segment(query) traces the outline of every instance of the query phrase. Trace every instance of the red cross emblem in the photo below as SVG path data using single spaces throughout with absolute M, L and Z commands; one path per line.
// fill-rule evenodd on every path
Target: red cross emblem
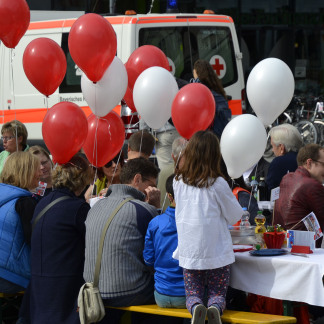
M 224 70 L 224 65 L 220 63 L 220 61 L 217 57 L 215 60 L 215 64 L 211 64 L 212 68 L 214 69 L 218 76 L 220 76 L 222 70 Z

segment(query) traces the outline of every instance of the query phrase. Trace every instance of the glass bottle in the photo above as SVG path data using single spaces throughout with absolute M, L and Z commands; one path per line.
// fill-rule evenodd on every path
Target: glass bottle
M 240 224 L 240 228 L 244 229 L 246 227 L 250 227 L 251 225 L 249 221 L 250 215 L 250 214 L 246 207 L 243 207 L 243 215 L 242 215 Z
M 252 195 L 253 195 L 255 199 L 257 199 L 258 193 L 258 183 L 256 179 L 255 180 L 255 176 L 252 176 L 252 179 L 250 185 L 251 183 L 251 189 Z
M 258 184 L 258 201 L 265 201 L 269 200 L 267 198 L 267 190 L 265 181 L 264 177 L 260 177 L 260 180 Z
M 265 224 L 266 220 L 265 216 L 262 213 L 262 211 L 258 211 L 257 215 L 255 218 L 256 227 L 255 230 L 255 242 L 254 247 L 257 249 L 261 249 L 266 247 L 264 240 L 263 233 L 266 232 L 266 228 L 264 224 Z

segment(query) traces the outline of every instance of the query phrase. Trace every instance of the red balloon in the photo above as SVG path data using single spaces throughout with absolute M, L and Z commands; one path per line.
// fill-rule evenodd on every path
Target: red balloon
M 113 159 L 120 151 L 122 149 L 125 137 L 125 131 L 124 124 L 118 114 L 112 111 L 104 117 L 99 117 L 93 114 L 88 117 L 88 135 L 84 144 L 83 149 L 87 157 L 91 164 L 97 167 L 101 167 Z
M 215 100 L 210 90 L 205 85 L 198 83 L 191 83 L 181 88 L 173 100 L 171 112 L 172 120 L 176 128 L 181 136 L 189 140 L 193 134 L 201 130 L 206 130 L 213 120 L 215 115 Z
M 23 67 L 26 75 L 29 80 L 38 91 L 47 96 L 53 94 L 63 80 L 66 72 L 67 64 L 64 52 L 56 42 L 48 38 L 37 38 L 30 42 L 26 48 L 23 55 Z
M 6 47 L 11 48 L 15 48 L 26 31 L 29 25 L 30 21 L 30 11 L 27 2 L 24 0 L 0 0 L 0 39 Z
M 54 160 L 59 164 L 63 164 L 67 162 L 82 148 L 83 144 L 86 139 L 88 130 L 86 116 L 82 109 L 77 105 L 71 102 L 60 102 L 49 109 L 44 118 L 42 126 L 42 134 L 45 143 L 52 155 Z
M 135 107 L 135 105 L 133 99 L 133 92 L 128 86 L 127 89 L 123 99 L 126 103 L 129 108 L 134 112 L 136 112 L 137 111 Z
M 107 69 L 112 62 L 117 51 L 117 40 L 115 32 L 111 24 L 103 17 L 97 14 L 89 13 L 78 18 L 73 24 L 69 34 L 68 43 L 69 50 L 73 60 L 87 76 L 91 81 L 96 82 L 100 80 Z
M 142 72 L 148 68 L 155 66 L 159 66 L 164 68 L 170 71 L 170 66 L 167 58 L 165 54 L 158 47 L 151 45 L 145 45 L 140 47 L 139 47 L 133 51 L 125 65 L 128 75 L 128 85 L 131 90 L 133 90 L 134 85 L 138 77 Z

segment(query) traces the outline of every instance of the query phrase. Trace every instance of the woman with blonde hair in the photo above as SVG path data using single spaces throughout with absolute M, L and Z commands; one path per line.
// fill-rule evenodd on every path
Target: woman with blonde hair
M 56 166 L 52 177 L 53 191 L 41 199 L 35 210 L 32 222 L 33 230 L 31 244 L 31 279 L 28 292 L 24 297 L 24 303 L 30 307 L 30 321 L 34 324 L 53 323 L 68 324 L 79 323 L 79 318 L 76 307 L 77 296 L 80 288 L 84 282 L 83 277 L 85 242 L 85 222 L 90 206 L 82 199 L 77 197 L 90 182 L 92 171 L 87 160 L 77 154 L 67 163 Z M 19 315 L 26 319 L 28 313 Z
M 220 168 L 221 153 L 218 139 L 216 135 L 209 131 L 199 131 L 192 136 L 187 145 L 183 155 L 184 163 L 176 172 L 176 176 L 173 183 L 176 205 L 175 216 L 178 235 L 178 246 L 172 256 L 179 260 L 179 265 L 183 268 L 187 310 L 193 315 L 192 324 L 204 324 L 207 312 L 208 324 L 217 324 L 221 323 L 220 317 L 225 308 L 225 299 L 229 281 L 230 264 L 235 261 L 231 237 L 228 226 L 237 222 L 241 217 L 243 213 L 242 209 L 222 175 Z M 204 304 L 205 290 L 207 291 L 207 310 Z
M 37 187 L 40 176 L 40 163 L 37 157 L 28 152 L 13 152 L 7 159 L 0 177 L 0 227 L 2 230 L 0 232 L 0 291 L 6 293 L 15 293 L 23 290 L 27 287 L 30 277 L 30 248 L 31 226 L 30 224 L 37 201 L 32 195 L 31 191 Z
M 42 195 L 42 196 L 46 195 L 52 191 L 52 175 L 53 163 L 48 152 L 42 147 L 38 145 L 34 145 L 36 146 L 31 146 L 28 151 L 35 155 L 39 158 L 40 162 L 42 175 L 41 176 L 40 181 L 44 182 L 46 187 Z

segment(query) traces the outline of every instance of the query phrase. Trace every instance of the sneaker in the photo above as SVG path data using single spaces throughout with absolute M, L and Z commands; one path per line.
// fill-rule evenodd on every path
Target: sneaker
M 222 324 L 220 314 L 220 312 L 218 308 L 214 306 L 210 306 L 208 309 L 207 314 L 208 320 L 208 324 Z
M 198 305 L 194 307 L 194 309 L 191 324 L 205 324 L 205 322 L 207 310 L 205 306 L 201 304 L 198 304 Z

